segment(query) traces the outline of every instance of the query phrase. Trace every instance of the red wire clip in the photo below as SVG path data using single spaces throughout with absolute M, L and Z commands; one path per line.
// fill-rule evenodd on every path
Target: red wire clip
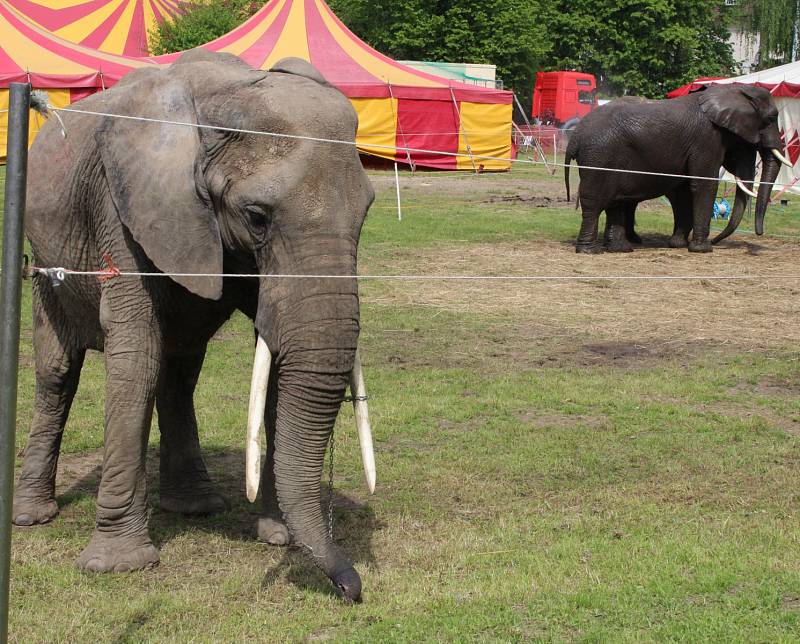
M 110 253 L 104 253 L 102 258 L 106 266 L 103 274 L 97 277 L 98 281 L 104 283 L 120 275 L 120 270 L 115 265 Z

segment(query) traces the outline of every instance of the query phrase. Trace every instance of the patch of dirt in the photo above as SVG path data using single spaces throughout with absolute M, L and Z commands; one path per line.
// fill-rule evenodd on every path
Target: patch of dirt
M 396 251 L 389 262 L 375 268 L 364 262 L 363 271 L 405 274 L 543 276 L 553 278 L 537 281 L 436 281 L 392 282 L 390 288 L 365 281 L 361 290 L 363 306 L 399 306 L 470 317 L 480 317 L 489 331 L 447 326 L 435 342 L 423 332 L 400 329 L 390 337 L 396 363 L 414 365 L 417 354 L 444 366 L 482 361 L 494 364 L 508 358 L 521 366 L 607 365 L 632 366 L 673 359 L 679 361 L 721 353 L 762 352 L 795 345 L 800 332 L 800 278 L 800 242 L 764 239 L 755 255 L 750 243 L 722 244 L 709 254 L 692 254 L 684 250 L 646 247 L 629 254 L 580 255 L 569 245 L 545 241 L 528 241 L 464 245 L 440 245 L 430 248 Z M 602 277 L 660 277 L 656 280 L 615 280 Z M 742 276 L 743 280 L 718 280 L 714 277 Z M 425 342 L 442 348 L 432 353 Z
M 771 426 L 779 429 L 790 435 L 800 437 L 800 415 L 796 413 L 784 414 L 766 407 L 752 405 L 745 395 L 741 403 L 732 401 L 718 402 L 707 405 L 703 405 L 700 409 L 704 411 L 711 411 L 737 420 L 762 419 Z M 795 395 L 785 391 L 782 396 L 788 399 L 794 399 Z
M 501 195 L 493 195 L 486 199 L 479 202 L 492 204 L 501 203 L 517 203 L 526 204 L 534 207 L 541 208 L 545 207 L 550 208 L 563 208 L 574 207 L 572 203 L 566 202 L 563 198 L 559 199 L 546 196 L 539 196 L 532 194 L 505 194 Z
M 606 426 L 608 420 L 605 416 L 597 415 L 573 415 L 556 413 L 537 410 L 525 410 L 516 414 L 520 421 L 536 429 L 547 428 L 562 428 L 579 426 L 583 428 L 597 428 Z
M 754 384 L 748 383 L 740 383 L 729 389 L 729 393 L 736 395 L 752 395 L 768 397 L 778 396 L 781 397 L 791 396 L 796 397 L 800 394 L 800 382 L 796 381 L 791 381 L 774 377 L 768 377 Z

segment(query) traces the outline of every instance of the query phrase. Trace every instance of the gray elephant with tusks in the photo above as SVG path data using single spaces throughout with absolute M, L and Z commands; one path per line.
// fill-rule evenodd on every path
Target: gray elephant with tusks
M 611 252 L 631 251 L 628 236 L 632 234 L 634 213 L 638 203 L 665 195 L 673 207 L 675 226 L 669 245 L 695 252 L 711 252 L 712 245 L 731 235 L 740 223 L 750 198 L 756 197 L 755 230 L 761 236 L 770 193 L 782 163 L 790 167 L 791 163 L 782 153 L 783 145 L 778 124 L 778 111 L 770 92 L 760 87 L 733 84 L 709 86 L 683 97 L 670 100 L 619 99 L 597 109 L 581 120 L 570 140 L 565 157 L 565 183 L 569 200 L 569 167 L 573 159 L 578 162 L 581 181 L 579 191 L 582 221 L 576 245 L 577 252 L 596 253 L 603 250 L 597 239 L 599 215 L 605 210 L 608 223 L 607 246 Z M 713 240 L 708 240 L 720 166 L 736 176 L 736 197 L 728 226 Z M 758 193 L 753 191 L 757 154 L 763 161 Z M 623 172 L 610 172 L 596 168 L 618 169 Z
M 81 568 L 96 572 L 137 570 L 157 564 L 160 555 L 147 533 L 145 454 L 154 403 L 157 407 L 161 434 L 161 506 L 167 510 L 206 514 L 227 506 L 210 481 L 200 451 L 192 397 L 209 339 L 237 308 L 253 318 L 257 334 L 246 442 L 247 496 L 253 502 L 259 487 L 260 426 L 266 423 L 267 457 L 260 479 L 264 506 L 258 533 L 275 544 L 293 540 L 306 548 L 345 600 L 359 601 L 362 583 L 349 558 L 330 540 L 320 506 L 320 480 L 325 450 L 348 384 L 363 397 L 363 379 L 358 358 L 359 302 L 355 278 L 222 278 L 222 273 L 355 276 L 359 235 L 374 193 L 353 144 L 358 120 L 348 100 L 302 59 L 284 59 L 268 72 L 252 69 L 235 56 L 189 51 L 170 67 L 137 70 L 113 88 L 80 102 L 78 110 L 150 118 L 146 121 L 65 112 L 66 139 L 51 119 L 31 148 L 26 230 L 38 266 L 95 271 L 110 259 L 121 272 L 165 273 L 169 276 L 122 276 L 100 282 L 94 276 L 70 276 L 59 286 L 41 273 L 33 279 L 33 335 L 36 371 L 35 413 L 14 501 L 14 521 L 18 526 L 49 522 L 56 515 L 55 476 L 61 438 L 87 348 L 104 351 L 106 368 L 105 439 L 95 532 L 77 561 Z M 360 400 L 356 409 L 370 489 L 376 477 L 365 404 Z M 218 129 L 214 126 L 287 135 L 268 136 Z M 349 143 L 311 141 L 297 136 Z

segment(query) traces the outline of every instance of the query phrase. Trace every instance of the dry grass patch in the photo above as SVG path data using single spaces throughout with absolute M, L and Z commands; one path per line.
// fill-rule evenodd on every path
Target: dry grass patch
M 579 348 L 596 362 L 625 360 L 630 354 L 656 357 L 689 349 L 698 354 L 720 345 L 731 345 L 739 349 L 763 350 L 795 342 L 800 335 L 800 243 L 768 239 L 759 244 L 739 243 L 723 245 L 710 254 L 691 254 L 682 249 L 642 248 L 630 254 L 578 255 L 571 246 L 555 242 L 527 242 L 461 245 L 451 244 L 393 254 L 389 273 L 433 275 L 484 275 L 585 277 L 598 276 L 596 281 L 431 281 L 391 282 L 391 288 L 363 284 L 364 300 L 367 305 L 428 307 L 449 312 L 501 317 L 563 346 L 566 353 Z M 690 280 L 607 281 L 601 276 L 701 276 Z M 745 281 L 714 281 L 703 276 L 755 276 Z

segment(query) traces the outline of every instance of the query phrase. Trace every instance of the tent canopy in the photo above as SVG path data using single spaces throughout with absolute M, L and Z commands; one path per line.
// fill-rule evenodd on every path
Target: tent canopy
M 148 61 L 121 57 L 101 52 L 66 41 L 33 24 L 14 11 L 5 0 L 0 0 L 0 87 L 7 88 L 10 82 L 31 82 L 34 88 L 50 89 L 59 88 L 91 88 L 100 89 L 113 84 L 133 69 L 153 63 Z
M 504 170 L 510 168 L 513 93 L 506 91 L 483 88 L 446 79 L 417 70 L 392 60 L 368 46 L 350 31 L 335 15 L 323 0 L 271 0 L 248 21 L 228 34 L 205 45 L 206 49 L 235 54 L 255 68 L 268 69 L 283 57 L 294 56 L 310 61 L 327 80 L 349 97 L 359 115 L 358 145 L 363 152 L 400 162 L 443 169 L 471 169 Z M 154 59 L 160 62 L 171 62 L 180 54 L 171 54 Z
M 178 0 L 6 0 L 9 4 L 35 24 L 63 39 L 105 52 L 130 56 L 147 56 L 149 52 L 149 35 L 159 22 L 170 20 L 180 12 Z
M 671 98 L 687 94 L 691 91 L 709 83 L 718 84 L 740 83 L 756 85 L 767 89 L 777 98 L 800 98 L 800 61 L 740 76 L 729 78 L 713 78 L 707 77 L 698 79 L 672 91 L 667 95 Z
M 7 129 L 8 87 L 10 82 L 30 82 L 34 88 L 47 90 L 49 103 L 57 107 L 64 107 L 92 93 L 112 85 L 135 68 L 154 64 L 149 61 L 122 57 L 104 53 L 63 40 L 28 21 L 13 10 L 5 0 L 0 0 L 0 159 L 5 158 Z M 44 119 L 37 113 L 32 111 L 29 128 L 29 141 L 33 141 Z

